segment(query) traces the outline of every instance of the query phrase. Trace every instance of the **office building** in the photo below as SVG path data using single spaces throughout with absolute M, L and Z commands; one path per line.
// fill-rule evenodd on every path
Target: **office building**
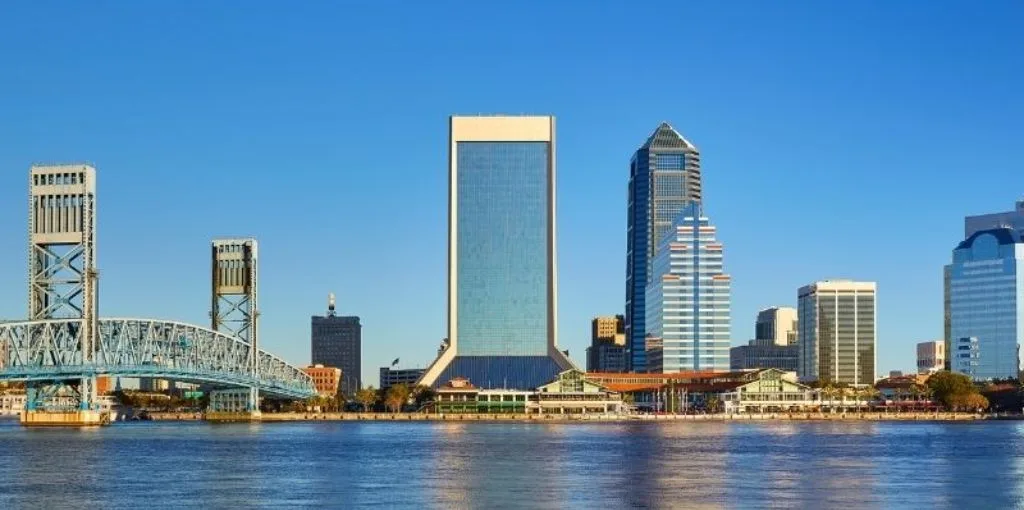
M 332 293 L 329 298 L 328 311 L 325 316 L 311 316 L 311 364 L 338 368 L 342 371 L 341 390 L 345 395 L 351 395 L 361 388 L 361 325 L 359 316 L 337 316 L 335 309 L 334 297 Z
M 861 386 L 874 384 L 876 376 L 876 284 L 872 282 L 858 282 L 847 280 L 818 281 L 800 288 L 798 292 L 799 354 L 798 373 L 801 380 L 824 383 L 838 383 Z
M 730 370 L 765 369 L 772 368 L 788 372 L 796 372 L 798 368 L 798 347 L 795 341 L 790 345 L 777 345 L 769 341 L 752 340 L 747 345 L 737 346 L 730 349 Z
M 1009 228 L 1015 231 L 1020 235 L 1024 236 L 1024 199 L 1015 202 L 1015 209 L 1011 211 L 1002 212 L 971 216 L 966 216 L 964 222 L 964 239 L 967 239 L 979 231 L 1001 228 Z
M 673 223 L 687 203 L 700 203 L 702 199 L 701 169 L 699 150 L 667 123 L 662 123 L 631 158 L 627 210 L 627 261 L 625 311 L 628 362 L 630 371 L 641 372 L 646 370 L 645 344 L 647 335 L 645 302 L 647 285 L 652 282 L 652 259 L 663 238 L 672 235 Z
M 945 265 L 943 269 L 943 299 L 944 313 L 943 336 L 945 351 L 947 353 L 951 352 L 951 319 L 950 306 L 951 302 L 950 291 L 951 273 L 952 269 L 952 265 Z M 946 355 L 944 370 L 951 370 L 950 363 L 950 357 Z
M 763 344 L 771 344 L 780 346 L 795 345 L 797 338 L 797 309 L 789 307 L 772 307 L 760 311 L 757 316 L 755 327 L 755 340 Z
M 315 364 L 300 369 L 312 378 L 318 394 L 323 397 L 332 398 L 338 394 L 342 377 L 342 372 L 339 368 L 326 366 L 319 364 Z
M 555 120 L 548 116 L 491 116 L 469 117 L 452 116 L 449 126 L 449 195 L 448 346 L 427 370 L 419 383 L 436 387 L 456 377 L 468 378 L 479 388 L 535 389 L 573 366 L 557 346 L 555 198 Z
M 953 371 L 965 374 L 976 380 L 1018 377 L 1018 341 L 1024 334 L 1024 264 L 1024 243 L 1019 232 L 1011 227 L 976 231 L 954 249 L 950 273 L 950 292 L 951 348 L 947 353 Z
M 723 246 L 716 238 L 716 229 L 702 213 L 699 204 L 691 202 L 677 218 L 672 235 L 663 236 L 652 264 L 652 279 L 645 296 L 646 330 L 647 336 L 661 340 L 661 351 L 657 360 L 649 360 L 646 371 L 654 373 L 667 373 L 685 370 L 706 370 L 729 371 L 730 325 L 730 276 L 723 271 Z
M 403 384 L 412 388 L 423 375 L 426 370 L 422 368 L 400 369 L 393 369 L 390 367 L 380 367 L 379 372 L 379 388 L 386 389 L 398 384 Z
M 916 350 L 917 370 L 919 374 L 928 374 L 943 370 L 946 364 L 946 345 L 944 341 L 928 341 L 917 343 Z
M 622 372 L 626 371 L 625 320 L 623 315 L 597 317 L 592 320 L 591 344 L 587 349 L 587 370 L 602 372 Z

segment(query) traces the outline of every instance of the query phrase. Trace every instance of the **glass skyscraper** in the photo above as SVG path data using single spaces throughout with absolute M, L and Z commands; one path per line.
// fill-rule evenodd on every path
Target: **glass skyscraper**
M 565 355 L 556 348 L 555 179 L 554 117 L 454 117 L 450 121 L 449 266 L 449 344 L 420 380 L 422 384 L 437 386 L 457 377 L 467 377 L 476 387 L 531 389 L 551 381 L 560 371 L 573 367 Z
M 646 286 L 652 281 L 651 261 L 663 237 L 670 232 L 673 222 L 689 202 L 701 203 L 702 197 L 700 158 L 697 148 L 683 137 L 667 123 L 662 123 L 631 158 L 628 194 L 626 291 L 625 304 L 627 347 L 627 360 L 630 370 L 640 372 L 646 371 L 645 341 L 647 336 L 645 302 Z
M 699 204 L 691 202 L 674 222 L 674 233 L 670 230 L 661 240 L 652 264 L 652 279 L 646 290 L 646 318 L 647 336 L 660 342 L 662 349 L 647 362 L 647 372 L 667 373 L 691 370 L 729 371 L 730 366 L 731 320 L 730 276 L 723 271 L 723 246 L 716 238 L 716 229 L 701 212 Z
M 876 284 L 872 282 L 858 282 L 846 280 L 817 281 L 798 290 L 798 375 L 802 381 L 817 381 L 821 383 L 839 383 L 857 386 L 874 385 L 876 376 Z
M 1024 242 L 1017 229 L 1005 227 L 975 231 L 953 250 L 953 261 L 949 268 L 949 285 L 950 345 L 947 351 L 951 370 L 969 375 L 976 380 L 986 380 L 996 378 L 1017 378 L 1019 367 L 1018 339 L 1024 338 L 1024 299 Z

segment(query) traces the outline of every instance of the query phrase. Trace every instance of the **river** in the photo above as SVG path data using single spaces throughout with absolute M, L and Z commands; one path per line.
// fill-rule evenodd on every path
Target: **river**
M 0 422 L 0 508 L 277 508 L 286 507 L 339 508 L 371 506 L 413 508 L 873 508 L 1012 508 L 1024 506 L 1024 422 L 926 423 L 825 422 L 536 424 L 417 422 L 344 422 L 211 425 L 205 423 L 133 422 L 95 429 L 24 429 L 10 420 Z

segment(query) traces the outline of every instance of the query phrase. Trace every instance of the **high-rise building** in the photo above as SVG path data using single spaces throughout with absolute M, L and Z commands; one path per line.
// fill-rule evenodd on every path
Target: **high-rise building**
M 335 309 L 334 297 L 332 293 L 329 298 L 328 313 L 324 316 L 311 316 L 311 361 L 313 365 L 323 365 L 327 367 L 335 367 L 341 369 L 341 391 L 346 395 L 351 395 L 361 388 L 361 325 L 359 316 L 337 316 Z
M 861 386 L 874 384 L 876 376 L 876 283 L 845 280 L 818 281 L 800 288 L 798 292 L 799 353 L 798 374 L 801 380 L 837 383 Z
M 1009 228 L 1024 236 L 1024 199 L 1016 201 L 1014 210 L 1002 212 L 971 216 L 966 216 L 964 222 L 964 239 L 970 238 L 974 234 L 980 231 L 1001 228 Z
M 917 369 L 919 374 L 928 374 L 943 370 L 946 364 L 946 345 L 944 341 L 929 341 L 917 343 L 916 350 Z
M 645 298 L 647 285 L 652 281 L 652 259 L 663 238 L 671 235 L 673 223 L 688 202 L 700 203 L 702 199 L 701 169 L 699 150 L 664 121 L 634 154 L 630 163 L 627 212 L 627 260 L 625 310 L 628 364 L 631 371 L 642 372 L 646 370 L 645 344 L 647 335 Z
M 950 269 L 950 297 L 951 347 L 947 352 L 952 370 L 969 375 L 976 380 L 986 380 L 996 378 L 1017 378 L 1019 369 L 1019 339 L 1024 337 L 1024 242 L 1018 230 L 1004 227 L 977 231 L 970 235 L 953 250 L 953 259 Z
M 623 315 L 596 317 L 592 320 L 592 327 L 591 344 L 587 349 L 587 372 L 622 372 L 626 371 L 625 346 L 625 319 Z
M 951 302 L 950 289 L 952 265 L 945 265 L 943 269 L 943 302 L 944 310 L 943 339 L 946 353 L 951 352 L 951 315 L 950 308 Z M 950 356 L 946 355 L 944 370 L 951 370 L 950 363 Z
M 468 117 L 452 116 L 449 127 L 449 199 L 448 346 L 427 370 L 419 383 L 435 387 L 457 377 L 467 377 L 476 388 L 533 389 L 554 379 L 557 374 L 573 366 L 557 346 L 555 199 L 555 120 L 549 116 L 490 116 Z
M 771 307 L 758 312 L 755 327 L 755 340 L 759 343 L 783 346 L 795 344 L 797 339 L 797 309 L 789 307 Z
M 661 354 L 656 361 L 647 364 L 647 372 L 667 373 L 688 370 L 729 371 L 730 325 L 730 276 L 723 271 L 723 246 L 716 238 L 716 229 L 702 213 L 699 203 L 690 203 L 677 218 L 672 235 L 663 236 L 652 265 L 652 281 L 647 287 L 645 302 L 647 336 L 660 339 L 662 344 Z

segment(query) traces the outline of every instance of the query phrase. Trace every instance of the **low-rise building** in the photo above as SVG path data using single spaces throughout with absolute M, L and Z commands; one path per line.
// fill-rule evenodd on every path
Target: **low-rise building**
M 795 372 L 798 367 L 799 348 L 796 344 L 778 345 L 774 341 L 752 340 L 747 345 L 732 347 L 730 351 L 730 370 L 743 370 L 772 368 L 788 372 Z
M 8 416 L 20 414 L 24 409 L 26 402 L 26 394 L 22 391 L 7 391 L 0 395 L 0 415 Z
M 379 372 L 379 388 L 386 389 L 394 385 L 400 384 L 404 384 L 410 387 L 414 387 L 425 371 L 423 368 L 399 369 L 392 369 L 389 367 L 380 367 Z
M 319 364 L 314 364 L 301 369 L 312 378 L 318 394 L 323 397 L 331 398 L 338 394 L 342 375 L 341 369 L 334 367 L 330 367 Z
M 586 374 L 572 369 L 562 372 L 551 382 L 533 391 L 476 388 L 467 378 L 456 378 L 436 389 L 434 410 L 438 413 L 484 413 L 575 414 L 597 414 L 620 413 L 625 409 L 620 395 L 586 379 Z
M 911 409 L 915 410 L 932 409 L 937 407 L 932 398 L 931 392 L 926 384 L 930 374 L 892 376 L 879 380 L 874 386 L 878 393 L 878 401 L 874 403 L 874 407 L 886 409 Z
M 806 409 L 819 406 L 818 391 L 797 382 L 795 373 L 774 369 L 751 370 L 723 372 L 709 371 L 694 371 L 657 374 L 653 373 L 639 374 L 588 373 L 585 378 L 606 387 L 609 391 L 631 395 L 637 408 L 652 411 L 677 413 L 700 412 L 775 412 Z

